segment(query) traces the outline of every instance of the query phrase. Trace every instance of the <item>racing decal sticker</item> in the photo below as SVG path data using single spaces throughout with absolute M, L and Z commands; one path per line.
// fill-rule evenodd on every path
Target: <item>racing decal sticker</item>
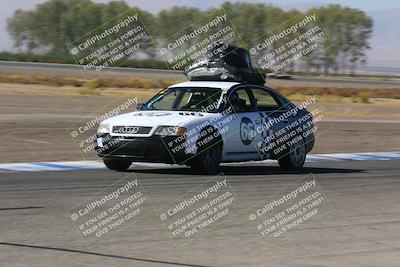
M 255 135 L 255 128 L 253 123 L 249 118 L 245 117 L 244 116 L 241 120 L 240 125 L 240 136 L 243 144 L 246 145 L 247 145 L 251 144 L 254 139 Z
M 269 135 L 270 137 L 273 133 L 273 131 L 267 127 L 264 127 L 264 125 L 268 125 L 269 119 L 269 118 L 266 112 L 260 112 L 262 129 L 261 134 L 262 141 L 261 143 L 261 147 L 259 147 L 259 151 L 260 155 L 263 159 L 265 159 L 270 155 L 266 153 L 267 149 L 266 150 L 267 146 L 268 142 L 267 142 Z
M 162 116 L 168 116 L 174 114 L 170 112 L 148 112 L 143 114 L 146 116 L 153 116 L 157 117 Z
M 139 113 L 133 114 L 133 116 L 146 116 L 153 117 L 168 116 L 174 114 L 171 112 L 143 112 Z
M 158 94 L 162 94 L 166 93 L 169 89 L 168 87 L 166 88 L 165 88 L 158 93 Z

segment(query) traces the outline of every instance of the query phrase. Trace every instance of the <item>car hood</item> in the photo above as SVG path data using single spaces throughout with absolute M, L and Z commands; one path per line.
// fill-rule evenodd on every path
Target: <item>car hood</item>
M 215 114 L 197 112 L 179 111 L 159 111 L 139 111 L 127 113 L 112 117 L 102 122 L 103 123 L 111 124 L 113 126 L 139 126 L 154 127 L 163 125 L 164 126 L 183 126 L 188 123 L 198 119 L 201 120 L 208 117 L 215 115 Z

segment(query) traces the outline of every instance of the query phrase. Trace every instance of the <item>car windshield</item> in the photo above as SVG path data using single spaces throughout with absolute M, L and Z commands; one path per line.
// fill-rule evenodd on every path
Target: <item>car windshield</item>
M 218 112 L 219 108 L 221 104 L 221 89 L 215 88 L 198 88 L 191 87 L 187 88 L 169 88 L 165 89 L 160 92 L 146 103 L 140 110 L 163 110 L 184 111 L 188 111 L 205 112 L 214 113 Z

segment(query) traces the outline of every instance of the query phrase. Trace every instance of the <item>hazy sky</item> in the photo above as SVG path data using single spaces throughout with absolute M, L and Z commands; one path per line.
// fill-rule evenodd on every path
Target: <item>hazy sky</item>
M 294 8 L 302 10 L 315 6 L 334 4 L 339 4 L 343 6 L 347 6 L 363 10 L 369 13 L 380 10 L 387 10 L 400 8 L 400 0 L 315 0 L 308 1 L 306 0 L 272 0 L 268 1 L 256 0 L 248 0 L 240 2 L 258 2 L 275 5 L 287 9 Z M 0 51 L 12 49 L 12 42 L 6 30 L 6 24 L 7 18 L 11 17 L 15 10 L 20 9 L 32 9 L 36 4 L 46 2 L 46 0 L 0 0 Z M 170 8 L 175 5 L 182 6 L 191 6 L 203 9 L 215 6 L 218 6 L 227 0 L 151 0 L 124 0 L 129 4 L 146 10 L 155 13 L 162 9 Z M 91 0 L 95 2 L 109 2 L 109 0 Z
M 315 0 L 311 1 L 303 0 L 272 0 L 268 1 L 264 0 L 249 0 L 240 2 L 253 2 L 270 3 L 279 6 L 284 6 L 286 5 L 290 7 L 303 6 L 309 7 L 310 6 L 332 4 L 340 4 L 346 6 L 357 8 L 367 11 L 395 8 L 400 8 L 400 0 L 379 0 L 381 1 L 373 0 Z M 125 2 L 141 7 L 153 12 L 156 12 L 160 9 L 167 8 L 176 5 L 193 6 L 201 8 L 206 8 L 218 5 L 226 1 L 227 0 L 161 0 L 157 1 L 139 0 L 125 0 Z M 106 0 L 96 0 L 96 2 L 109 2 Z M 232 2 L 237 2 L 235 1 L 229 1 Z

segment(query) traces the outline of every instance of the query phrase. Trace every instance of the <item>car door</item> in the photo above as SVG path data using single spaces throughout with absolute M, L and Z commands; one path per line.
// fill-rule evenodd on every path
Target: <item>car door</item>
M 283 103 L 274 91 L 265 87 L 253 86 L 251 89 L 251 98 L 253 98 L 261 121 L 261 126 L 256 129 L 261 133 L 260 140 L 256 145 L 256 147 L 262 159 L 275 158 L 283 153 L 287 150 L 286 140 L 285 142 L 286 127 L 289 123 L 289 120 L 284 115 L 290 107 L 289 107 Z
M 259 159 L 259 154 L 255 147 L 255 143 L 261 140 L 261 134 L 256 132 L 257 123 L 260 124 L 260 116 L 258 113 L 250 96 L 249 89 L 246 85 L 241 87 L 237 88 L 230 92 L 227 97 L 227 107 L 230 108 L 233 114 L 232 119 L 229 123 L 229 128 L 225 135 L 224 151 L 223 156 L 223 160 L 242 161 Z

